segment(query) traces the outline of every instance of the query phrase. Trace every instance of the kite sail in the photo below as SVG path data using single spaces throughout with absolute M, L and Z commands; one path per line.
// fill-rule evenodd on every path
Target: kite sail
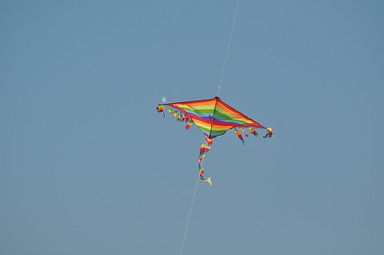
M 215 97 L 211 99 L 158 104 L 157 111 L 165 116 L 164 111 L 167 110 L 169 114 L 173 115 L 177 121 L 186 123 L 185 129 L 189 129 L 194 123 L 204 133 L 205 139 L 200 148 L 200 152 L 198 162 L 200 179 L 212 186 L 212 182 L 210 177 L 204 177 L 204 169 L 202 165 L 203 160 L 206 154 L 211 148 L 214 138 L 223 135 L 230 129 L 234 130 L 235 134 L 242 142 L 244 145 L 244 139 L 243 135 L 248 138 L 250 133 L 255 136 L 258 136 L 256 129 L 262 129 L 266 130 L 266 134 L 262 137 L 266 138 L 270 138 L 273 136 L 273 132 L 272 128 L 267 128 L 232 107 L 224 102 L 219 97 Z

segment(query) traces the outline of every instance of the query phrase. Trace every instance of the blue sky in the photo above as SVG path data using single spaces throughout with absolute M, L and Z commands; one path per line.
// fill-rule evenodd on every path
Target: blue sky
M 32 254 L 178 254 L 197 171 L 198 148 L 204 138 L 197 127 L 187 131 L 170 117 L 165 119 L 154 110 L 164 94 L 170 102 L 215 97 L 235 5 L 234 1 L 74 1 L 0 1 L 0 254 Z M 257 1 L 241 0 L 221 92 L 222 99 L 266 126 L 273 126 L 277 136 L 271 140 L 249 139 L 243 147 L 232 132 L 217 139 L 205 162 L 206 174 L 212 176 L 215 187 L 199 186 L 183 254 L 339 254 L 384 254 L 384 196 L 382 147 L 384 79 L 384 1 Z

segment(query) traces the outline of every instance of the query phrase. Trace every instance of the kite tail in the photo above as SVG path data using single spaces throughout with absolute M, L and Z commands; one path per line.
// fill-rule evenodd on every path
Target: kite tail
M 205 140 L 200 147 L 200 153 L 198 161 L 199 168 L 199 172 L 200 180 L 207 183 L 211 186 L 212 186 L 212 182 L 210 177 L 205 177 L 204 174 L 204 169 L 202 165 L 202 161 L 203 161 L 207 152 L 211 149 L 210 145 L 213 143 L 213 139 L 212 139 L 207 136 L 205 136 Z

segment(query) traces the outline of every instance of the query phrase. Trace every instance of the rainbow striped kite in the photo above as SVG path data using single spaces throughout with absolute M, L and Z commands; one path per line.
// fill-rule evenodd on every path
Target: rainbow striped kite
M 204 177 L 204 170 L 202 166 L 202 162 L 206 154 L 211 148 L 214 138 L 225 134 L 228 130 L 233 129 L 238 138 L 244 143 L 243 135 L 250 137 L 245 129 L 246 127 L 251 135 L 258 136 L 258 134 L 255 129 L 262 129 L 266 130 L 266 134 L 262 137 L 272 137 L 273 133 L 272 128 L 267 128 L 232 107 L 224 102 L 219 97 L 215 97 L 211 99 L 159 104 L 157 107 L 157 112 L 162 112 L 165 117 L 164 110 L 166 110 L 180 122 L 186 122 L 186 129 L 189 129 L 193 123 L 202 130 L 205 136 L 205 140 L 200 147 L 200 153 L 198 162 L 199 166 L 199 174 L 202 181 L 206 182 L 211 186 L 212 182 L 210 177 Z

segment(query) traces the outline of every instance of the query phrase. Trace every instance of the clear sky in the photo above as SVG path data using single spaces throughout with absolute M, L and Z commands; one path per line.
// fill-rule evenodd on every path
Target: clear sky
M 154 110 L 163 95 L 171 102 L 215 97 L 235 5 L 233 0 L 156 1 L 0 1 L 0 255 L 65 255 L 178 254 L 197 173 L 198 148 L 204 138 L 196 126 L 188 131 L 170 117 L 164 118 Z M 217 139 L 205 162 L 206 174 L 212 176 L 215 186 L 199 185 L 197 195 L 183 254 L 341 255 L 384 254 L 384 166 L 383 162 L 384 98 L 384 2 L 371 0 L 273 1 L 241 0 L 221 92 L 222 99 L 266 126 L 273 126 L 277 136 L 271 140 L 249 139 L 243 147 L 232 131 Z

